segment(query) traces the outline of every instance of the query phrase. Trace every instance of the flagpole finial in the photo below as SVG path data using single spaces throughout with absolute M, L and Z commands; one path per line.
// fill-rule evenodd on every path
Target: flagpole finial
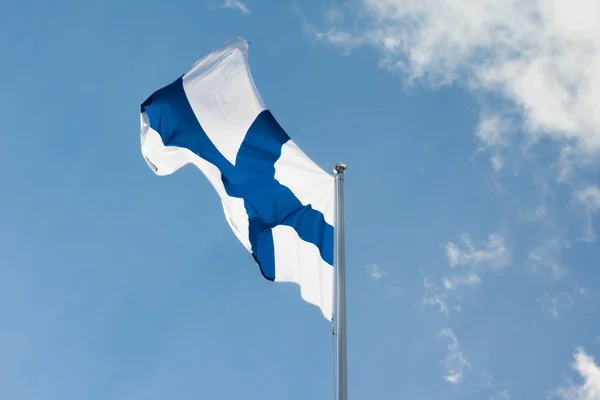
M 336 164 L 334 168 L 334 172 L 337 174 L 342 174 L 346 172 L 347 168 L 346 164 L 342 162 L 340 162 Z

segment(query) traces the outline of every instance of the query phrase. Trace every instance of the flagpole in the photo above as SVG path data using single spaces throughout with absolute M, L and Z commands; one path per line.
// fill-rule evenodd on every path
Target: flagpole
M 344 226 L 344 206 L 343 175 L 346 171 L 347 167 L 344 163 L 337 163 L 334 168 L 335 174 L 335 216 L 334 265 L 336 273 L 337 291 L 337 357 L 337 366 L 338 400 L 348 400 L 347 385 L 347 363 L 346 340 L 346 293 L 345 270 L 345 249 Z

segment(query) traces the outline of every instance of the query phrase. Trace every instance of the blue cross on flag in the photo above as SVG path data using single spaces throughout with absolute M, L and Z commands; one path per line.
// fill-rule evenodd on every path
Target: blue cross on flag
M 244 38 L 238 37 L 200 59 L 183 76 L 152 94 L 141 106 L 141 150 L 144 158 L 156 175 L 169 175 L 188 163 L 195 165 L 208 179 L 220 197 L 226 218 L 233 232 L 254 258 L 265 278 L 276 282 L 296 282 L 300 287 L 301 295 L 304 300 L 319 307 L 327 320 L 332 318 L 333 292 L 334 177 L 323 170 L 301 151 L 277 122 L 262 100 L 253 81 L 248 64 L 248 43 Z

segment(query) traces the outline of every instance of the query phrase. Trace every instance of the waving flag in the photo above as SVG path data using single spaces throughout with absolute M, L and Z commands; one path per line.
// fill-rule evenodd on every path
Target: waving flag
M 277 122 L 262 100 L 254 84 L 248 63 L 248 42 L 239 36 L 198 61 L 183 76 L 152 94 L 141 106 L 141 151 L 148 164 L 157 175 L 169 175 L 188 163 L 194 164 L 208 179 L 220 197 L 226 218 L 233 232 L 254 258 L 265 278 L 276 282 L 294 282 L 300 285 L 301 296 L 306 301 L 319 307 L 326 318 L 331 319 L 333 304 L 333 276 L 334 178 L 319 167 L 301 151 Z

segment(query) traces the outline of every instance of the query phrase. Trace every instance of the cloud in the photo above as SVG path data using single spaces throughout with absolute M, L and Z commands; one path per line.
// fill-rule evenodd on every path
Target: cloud
M 587 297 L 588 293 L 586 289 L 580 287 L 572 292 L 562 292 L 552 295 L 548 293 L 542 294 L 537 300 L 543 312 L 547 312 L 556 319 L 558 319 L 560 310 L 566 310 L 573 307 L 577 298 L 580 297 Z
M 444 278 L 443 282 L 445 288 L 451 290 L 456 288 L 461 285 L 467 285 L 467 286 L 480 284 L 481 280 L 478 275 L 472 273 L 469 274 L 464 276 L 453 276 L 450 278 Z
M 369 265 L 367 265 L 367 271 L 372 278 L 376 280 L 378 280 L 382 278 L 386 273 L 386 271 L 381 270 L 377 265 L 373 264 Z
M 554 278 L 562 278 L 566 273 L 566 268 L 560 261 L 560 256 L 563 248 L 568 247 L 568 244 L 560 240 L 560 238 L 554 237 L 547 239 L 532 249 L 528 255 L 528 259 L 535 271 L 549 271 Z
M 317 38 L 347 49 L 363 46 L 377 48 L 382 68 L 402 72 L 409 82 L 419 79 L 435 86 L 458 83 L 474 93 L 483 105 L 477 134 L 484 146 L 501 147 L 509 143 L 509 135 L 517 128 L 524 134 L 526 142 L 534 143 L 543 138 L 550 138 L 562 146 L 560 157 L 562 164 L 587 163 L 600 153 L 600 114 L 596 111 L 600 100 L 600 30 L 600 3 L 596 0 L 551 1 L 447 0 L 360 0 L 354 23 L 338 24 L 315 34 Z
M 510 255 L 503 236 L 499 234 L 492 234 L 488 236 L 488 240 L 478 246 L 475 245 L 468 234 L 463 233 L 458 242 L 448 241 L 444 247 L 445 254 L 449 265 L 454 271 L 461 270 L 461 274 L 454 274 L 441 278 L 441 288 L 428 279 L 424 281 L 425 292 L 422 304 L 434 306 L 442 313 L 448 316 L 452 310 L 461 311 L 460 305 L 449 306 L 449 302 L 459 301 L 461 297 L 458 293 L 459 287 L 472 287 L 483 283 L 480 274 L 485 273 L 486 269 L 499 269 L 509 264 Z
M 490 156 L 490 161 L 495 171 L 500 171 L 503 167 L 503 161 L 502 157 L 498 154 L 494 154 L 491 158 Z
M 465 374 L 469 372 L 471 368 L 468 362 L 461 351 L 459 342 L 451 328 L 447 327 L 442 330 L 439 334 L 439 336 L 448 338 L 450 342 L 447 347 L 448 349 L 448 354 L 444 362 L 445 368 L 445 374 L 444 379 L 453 384 L 459 384 L 463 381 Z
M 565 400 L 595 400 L 600 399 L 600 368 L 596 363 L 594 358 L 586 353 L 583 348 L 577 348 L 574 354 L 575 361 L 571 364 L 571 368 L 579 374 L 583 381 L 579 384 L 574 384 L 569 381 L 567 385 L 556 390 L 555 395 Z
M 536 208 L 527 212 L 526 213 L 525 217 L 528 221 L 533 222 L 543 222 L 546 217 L 547 217 L 549 212 L 548 207 L 546 204 L 539 204 Z
M 552 315 L 554 319 L 558 319 L 559 309 L 570 309 L 573 305 L 573 299 L 571 295 L 567 293 L 562 293 L 553 296 L 548 293 L 545 293 L 537 299 L 543 312 L 546 312 Z
M 476 131 L 476 135 L 485 143 L 489 145 L 502 146 L 507 146 L 506 133 L 511 130 L 505 119 L 493 112 L 489 112 L 485 113 L 482 113 Z
M 243 3 L 239 0 L 224 0 L 221 5 L 222 8 L 237 9 L 243 13 L 245 14 L 249 14 L 250 12 L 249 8 Z
M 504 237 L 498 234 L 493 234 L 489 235 L 488 240 L 482 247 L 476 248 L 468 234 L 462 234 L 460 238 L 460 243 L 448 242 L 445 247 L 446 255 L 449 263 L 451 267 L 462 266 L 471 266 L 486 265 L 495 268 L 501 268 L 507 265 L 510 261 L 509 252 L 506 246 Z
M 595 234 L 592 221 L 593 217 L 600 211 L 600 188 L 593 186 L 588 186 L 574 193 L 578 202 L 582 204 L 585 208 L 587 216 L 587 219 L 583 240 L 589 242 L 593 242 L 595 239 Z
M 422 301 L 424 305 L 430 305 L 438 309 L 438 311 L 447 316 L 450 314 L 450 309 L 446 301 L 446 294 L 440 290 L 436 285 L 432 283 L 426 278 L 424 281 L 425 293 Z M 455 310 L 460 311 L 460 307 L 456 307 Z

